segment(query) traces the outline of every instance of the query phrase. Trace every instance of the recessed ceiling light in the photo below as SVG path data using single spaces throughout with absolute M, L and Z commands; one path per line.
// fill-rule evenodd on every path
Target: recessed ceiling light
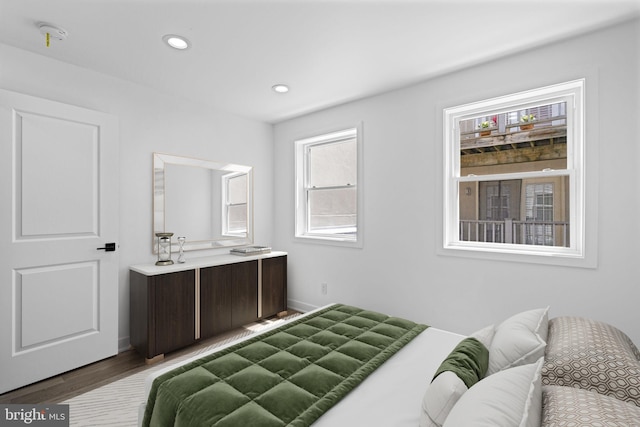
M 285 93 L 289 91 L 289 87 L 287 85 L 281 84 L 277 84 L 273 86 L 272 87 L 272 88 L 275 92 L 280 93 Z
M 183 37 L 178 35 L 169 34 L 164 36 L 163 37 L 163 41 L 173 48 L 180 50 L 184 50 L 189 48 L 190 44 L 187 39 Z

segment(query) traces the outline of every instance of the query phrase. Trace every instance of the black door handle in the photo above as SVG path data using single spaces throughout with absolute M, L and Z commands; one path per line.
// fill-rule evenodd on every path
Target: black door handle
M 115 251 L 116 249 L 116 243 L 114 242 L 110 243 L 106 243 L 105 246 L 106 247 L 97 248 L 97 250 L 104 250 L 107 252 Z

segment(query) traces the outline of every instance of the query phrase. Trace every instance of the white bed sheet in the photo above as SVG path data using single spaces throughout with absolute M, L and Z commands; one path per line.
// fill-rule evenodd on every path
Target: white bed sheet
M 419 425 L 422 398 L 436 370 L 444 359 L 465 336 L 432 327 L 429 327 L 405 346 L 375 371 L 350 393 L 314 423 L 313 427 L 327 427 L 359 425 L 374 426 L 414 427 Z M 166 372 L 184 364 L 256 336 L 251 335 L 241 339 L 154 372 L 145 379 L 145 402 L 154 379 Z M 142 404 L 139 411 L 139 425 L 141 425 L 145 404 Z M 260 334 L 284 325 L 281 323 L 260 332 Z M 305 313 L 304 317 L 330 305 Z

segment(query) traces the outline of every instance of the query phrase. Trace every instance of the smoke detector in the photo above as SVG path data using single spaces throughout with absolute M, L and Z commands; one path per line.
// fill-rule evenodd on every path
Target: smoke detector
M 49 39 L 61 40 L 65 40 L 68 36 L 68 32 L 64 29 L 54 25 L 45 22 L 41 22 L 37 24 L 41 34 L 46 35 L 47 46 L 49 46 Z

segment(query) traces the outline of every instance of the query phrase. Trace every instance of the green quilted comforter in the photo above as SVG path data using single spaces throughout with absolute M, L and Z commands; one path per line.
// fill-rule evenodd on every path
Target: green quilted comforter
M 261 335 L 199 359 L 162 375 L 154 381 L 147 404 L 143 422 L 143 426 L 234 426 L 308 426 L 346 395 L 378 367 L 428 326 L 345 305 L 333 305 Z

